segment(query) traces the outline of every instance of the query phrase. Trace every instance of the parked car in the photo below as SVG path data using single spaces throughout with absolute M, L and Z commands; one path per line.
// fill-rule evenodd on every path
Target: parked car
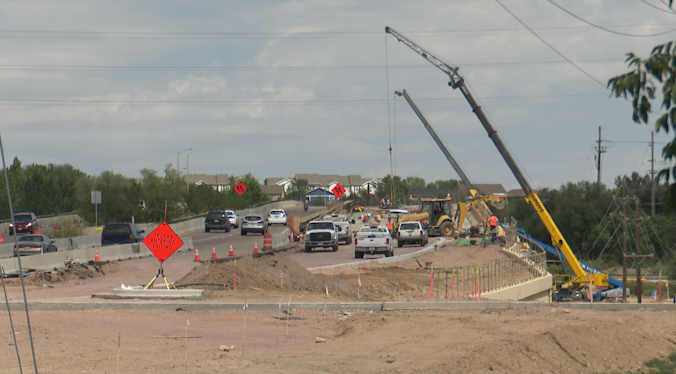
M 239 216 L 237 214 L 234 210 L 225 210 L 227 216 L 230 223 L 231 227 L 238 228 L 239 228 L 240 222 Z
M 268 222 L 263 215 L 248 215 L 243 219 L 240 230 L 241 235 L 246 235 L 250 232 L 259 233 L 263 235 L 268 232 Z
M 270 225 L 275 224 L 283 224 L 285 227 L 287 224 L 287 216 L 284 210 L 282 209 L 271 209 L 268 215 L 268 222 Z
M 231 226 L 230 221 L 225 210 L 210 210 L 207 214 L 205 220 L 205 232 L 209 232 L 212 230 L 223 230 L 226 232 L 230 232 Z
M 305 235 L 305 252 L 311 252 L 312 249 L 316 247 L 332 248 L 333 252 L 338 250 L 338 231 L 335 224 L 330 221 L 312 221 L 307 224 Z
M 38 230 L 38 225 L 37 218 L 35 214 L 31 212 L 22 212 L 14 214 L 14 221 L 16 225 L 16 230 L 14 228 L 10 221 L 9 228 L 9 234 L 13 235 L 15 231 L 18 233 L 30 232 L 32 235 L 37 228 Z
M 126 222 L 120 222 L 118 223 L 110 223 L 105 225 L 102 232 L 101 241 L 102 245 L 124 244 L 142 242 L 144 230 L 139 230 L 134 223 Z
M 355 238 L 355 258 L 363 258 L 365 254 L 369 253 L 370 255 L 377 254 L 383 254 L 387 257 L 392 257 L 394 253 L 393 246 L 393 241 L 389 229 L 385 226 L 371 227 L 373 226 L 363 226 Z
M 396 237 L 398 245 L 398 247 L 402 247 L 405 244 L 419 244 L 423 246 L 427 245 L 428 241 L 428 234 L 421 222 L 417 221 L 405 221 L 400 224 L 398 229 L 396 233 Z
M 51 252 L 56 252 L 57 248 L 54 240 L 51 240 L 47 235 L 41 234 L 31 234 L 17 238 L 16 245 L 18 248 L 18 253 L 22 256 L 40 254 Z M 17 250 L 15 247 L 14 252 L 14 256 L 17 256 Z

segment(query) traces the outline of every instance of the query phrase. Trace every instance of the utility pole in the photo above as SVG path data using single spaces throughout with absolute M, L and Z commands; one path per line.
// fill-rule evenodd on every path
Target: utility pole
M 651 173 L 650 171 L 651 177 L 651 215 L 655 215 L 655 173 L 654 164 L 655 160 L 654 155 L 654 131 L 651 131 L 651 167 Z
M 626 201 L 625 188 L 623 184 L 623 191 L 622 193 L 623 197 L 622 202 L 623 204 L 622 208 L 623 236 L 623 297 L 623 303 L 627 303 L 627 295 L 626 291 L 627 281 L 627 236 L 627 228 L 626 205 Z
M 636 223 L 636 255 L 641 256 L 640 247 L 640 233 L 639 224 L 640 226 L 639 217 L 639 200 L 637 196 L 635 196 Z M 636 262 L 637 266 L 637 292 L 638 304 L 642 303 L 642 291 L 641 270 L 641 266 L 642 258 L 639 257 L 639 260 Z
M 594 148 L 597 152 L 596 160 L 597 172 L 597 184 L 599 187 L 599 192 L 600 190 L 601 178 L 602 158 L 602 154 L 606 152 L 607 152 L 607 148 L 602 146 L 602 129 L 600 125 L 599 128 L 599 138 L 597 142 L 599 144 Z

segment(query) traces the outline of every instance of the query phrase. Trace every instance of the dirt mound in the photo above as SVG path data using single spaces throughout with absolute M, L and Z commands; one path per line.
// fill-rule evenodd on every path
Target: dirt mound
M 43 272 L 34 272 L 28 275 L 24 279 L 26 284 L 33 285 L 42 285 L 46 283 L 58 283 L 93 278 L 106 275 L 106 273 L 113 272 L 117 265 L 116 263 L 97 263 L 91 262 L 89 263 L 74 263 L 68 264 L 66 268 L 57 271 Z

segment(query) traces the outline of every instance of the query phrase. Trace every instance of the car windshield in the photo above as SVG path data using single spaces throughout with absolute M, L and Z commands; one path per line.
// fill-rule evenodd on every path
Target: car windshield
M 19 242 L 35 242 L 42 241 L 43 239 L 41 235 L 29 235 L 21 237 L 16 241 Z
M 284 213 L 283 211 L 270 211 L 270 214 L 273 215 L 280 215 Z
M 107 234 L 130 234 L 130 227 L 127 225 L 106 225 L 104 228 L 104 232 Z
M 215 219 L 224 218 L 225 216 L 225 214 L 220 212 L 209 212 L 207 215 L 207 219 Z
M 245 219 L 247 221 L 258 221 L 262 220 L 262 217 L 260 216 L 246 216 Z
M 15 222 L 22 223 L 29 222 L 33 219 L 32 218 L 30 214 L 21 214 L 19 215 L 15 215 L 14 218 Z
M 329 222 L 318 222 L 316 223 L 310 223 L 307 228 L 308 230 L 325 229 L 333 230 L 334 228 L 333 223 Z
M 415 230 L 419 228 L 419 225 L 414 223 L 402 223 L 400 226 L 400 230 Z

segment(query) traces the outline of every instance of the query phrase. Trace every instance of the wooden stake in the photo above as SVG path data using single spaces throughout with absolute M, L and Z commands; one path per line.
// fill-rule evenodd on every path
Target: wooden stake
M 119 367 L 120 353 L 121 337 L 121 333 L 118 333 L 118 339 L 117 356 L 117 374 L 119 374 Z
M 246 312 L 248 308 L 248 305 L 246 300 L 245 298 L 245 303 L 243 307 L 244 313 L 243 335 L 242 352 L 242 358 L 244 357 L 245 343 L 246 322 L 247 318 L 246 319 L 247 315 Z
M 287 306 L 287 313 L 286 330 L 286 334 L 288 337 L 289 321 L 290 309 L 291 295 L 289 295 L 289 300 Z

